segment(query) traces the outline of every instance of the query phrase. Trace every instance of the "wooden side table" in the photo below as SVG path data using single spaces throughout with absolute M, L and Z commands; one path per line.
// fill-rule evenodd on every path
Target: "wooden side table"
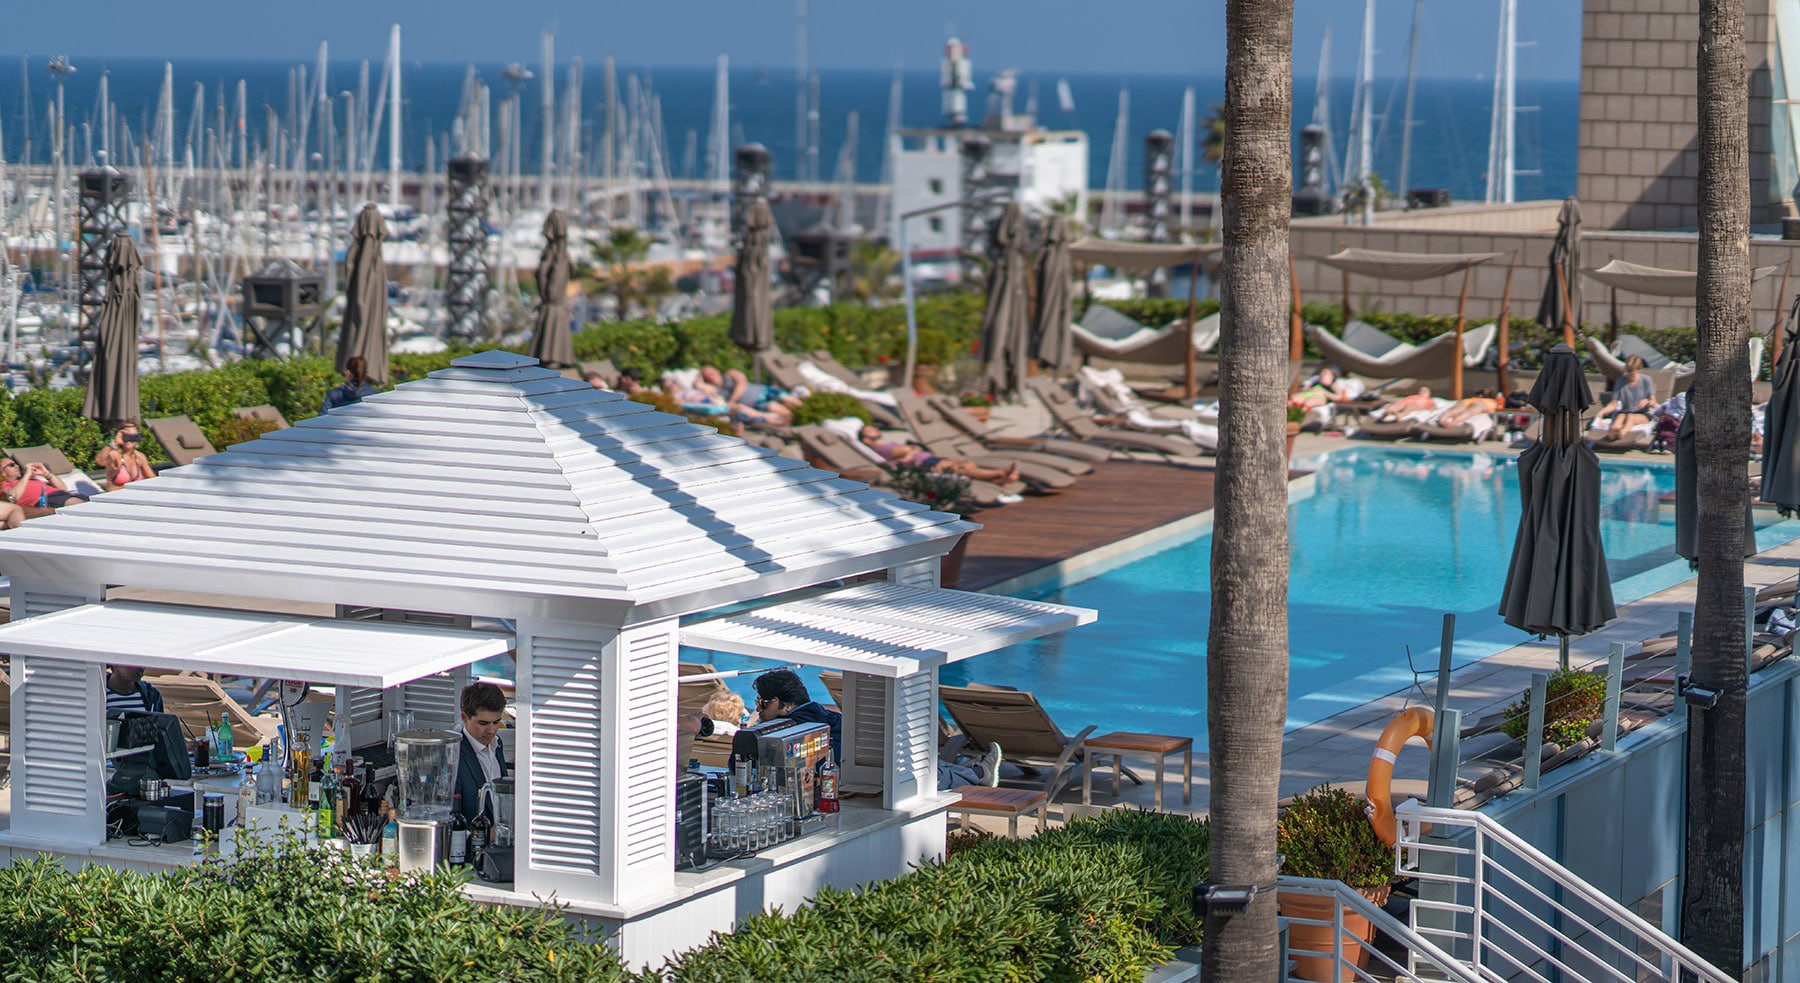
M 1183 804 L 1191 804 L 1193 745 L 1193 738 L 1128 732 L 1113 732 L 1087 738 L 1085 742 L 1086 753 L 1090 756 L 1089 766 L 1083 769 L 1083 805 L 1091 804 L 1092 760 L 1094 756 L 1110 754 L 1113 758 L 1112 793 L 1116 797 L 1120 793 L 1119 778 L 1122 768 L 1125 754 L 1148 754 L 1154 759 L 1155 773 L 1154 808 L 1160 812 L 1163 808 L 1163 784 L 1167 757 L 1177 751 L 1182 752 Z
M 1038 831 L 1044 831 L 1047 820 L 1048 794 L 1042 790 L 991 787 L 982 785 L 965 785 L 953 789 L 962 798 L 948 808 L 948 812 L 966 815 L 979 814 L 1002 816 L 1008 818 L 1008 836 L 1017 839 L 1019 815 L 1035 810 L 1038 814 Z

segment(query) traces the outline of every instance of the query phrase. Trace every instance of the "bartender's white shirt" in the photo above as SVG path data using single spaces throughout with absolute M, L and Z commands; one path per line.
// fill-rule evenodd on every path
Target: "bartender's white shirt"
M 497 734 L 493 743 L 489 745 L 484 745 L 464 730 L 463 733 L 473 747 L 483 772 L 485 781 L 492 781 L 501 777 L 500 765 L 497 756 L 499 739 Z

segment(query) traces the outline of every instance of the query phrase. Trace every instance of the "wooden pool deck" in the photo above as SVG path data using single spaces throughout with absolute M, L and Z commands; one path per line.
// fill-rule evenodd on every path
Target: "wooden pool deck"
M 1210 512 L 1213 506 L 1214 476 L 1210 458 L 1201 463 L 1183 464 L 1121 459 L 1101 463 L 1071 486 L 1053 495 L 1029 496 L 1022 503 L 982 511 L 971 517 L 983 527 L 971 536 L 959 583 L 964 590 L 985 590 L 1174 523 Z

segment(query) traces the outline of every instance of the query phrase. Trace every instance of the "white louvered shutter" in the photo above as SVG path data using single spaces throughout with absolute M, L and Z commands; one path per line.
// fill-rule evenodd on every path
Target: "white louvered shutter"
M 103 716 L 102 674 L 99 666 L 55 659 L 18 657 L 13 660 L 12 726 L 14 800 L 11 821 L 12 832 L 22 836 L 41 836 L 62 841 L 97 843 L 105 841 L 103 775 L 99 758 Z
M 520 775 L 524 786 L 518 819 L 522 840 L 516 875 L 519 891 L 543 893 L 600 876 L 603 868 L 601 843 L 603 759 L 601 629 L 578 626 L 542 628 L 521 623 L 519 643 L 522 691 Z
M 677 640 L 675 621 L 626 628 L 617 644 L 620 669 L 617 698 L 623 715 L 616 733 L 621 741 L 621 771 L 612 784 L 620 793 L 621 892 L 648 893 L 656 883 L 669 881 L 673 870 L 675 719 Z
M 845 671 L 844 676 L 843 737 L 842 764 L 843 780 L 848 784 L 881 787 L 885 785 L 887 760 L 892 744 L 889 737 L 888 714 L 890 679 L 863 673 Z
M 884 796 L 884 807 L 894 809 L 915 798 L 936 793 L 936 672 L 934 668 L 901 677 L 893 681 L 889 706 L 893 740 L 890 776 Z

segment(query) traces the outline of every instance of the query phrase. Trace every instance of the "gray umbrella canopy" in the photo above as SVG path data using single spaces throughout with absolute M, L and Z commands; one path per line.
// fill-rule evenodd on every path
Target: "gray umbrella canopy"
M 530 354 L 546 366 L 564 368 L 575 365 L 570 326 L 570 312 L 567 298 L 571 275 L 567 217 L 561 209 L 553 209 L 547 217 L 543 229 L 545 244 L 536 269 L 535 280 L 539 295 Z
M 1786 517 L 1800 511 L 1800 387 L 1796 375 L 1800 370 L 1800 324 L 1790 320 L 1796 326 L 1789 330 L 1774 377 L 1770 399 L 1765 411 L 1762 481 L 1759 498 L 1777 506 Z
M 996 396 L 1016 397 L 1024 386 L 1030 357 L 1029 314 L 1029 267 L 1027 255 L 1027 235 L 1022 211 L 1016 201 L 1008 204 L 992 235 L 993 265 L 989 272 L 981 338 L 981 352 L 986 364 L 985 379 Z
M 1686 393 L 1686 408 L 1676 433 L 1674 444 L 1675 472 L 1675 547 L 1678 554 L 1697 567 L 1698 549 L 1698 471 L 1695 438 L 1696 422 L 1694 390 L 1691 386 Z M 1756 554 L 1754 518 L 1750 502 L 1745 498 L 1745 557 Z M 1765 427 L 1765 468 L 1769 459 L 1767 453 L 1769 434 Z M 1773 401 L 1769 407 L 1772 416 L 1774 408 Z M 1765 469 L 1764 480 L 1769 478 Z
M 1550 251 L 1546 282 L 1536 319 L 1545 330 L 1555 333 L 1561 330 L 1565 309 L 1569 312 L 1569 319 L 1575 331 L 1580 331 L 1581 289 L 1580 267 L 1581 217 L 1578 201 L 1573 197 L 1564 199 L 1558 215 L 1558 229 Z M 1569 300 L 1566 309 L 1564 302 L 1565 297 Z
M 387 302 L 387 270 L 382 246 L 387 230 L 378 208 L 371 203 L 361 210 L 352 232 L 352 243 L 347 256 L 346 307 L 336 358 L 336 366 L 340 374 L 352 357 L 362 356 L 366 363 L 366 379 L 385 381 L 388 377 Z
M 1071 262 L 1069 252 L 1070 233 L 1067 218 L 1061 215 L 1051 215 L 1045 229 L 1045 241 L 1037 263 L 1038 302 L 1033 325 L 1031 346 L 1036 360 L 1059 375 L 1071 371 L 1076 366 L 1071 327 L 1072 318 Z
M 1593 399 L 1572 349 L 1560 343 L 1545 355 L 1543 370 L 1528 399 L 1543 415 L 1541 438 L 1518 458 L 1518 475 L 1522 509 L 1513 552 L 1505 582 L 1499 612 L 1508 624 L 1534 634 L 1566 636 L 1586 634 L 1617 617 L 1599 527 L 1600 465 L 1592 449 L 1581 438 L 1580 413 Z
M 108 430 L 139 418 L 140 408 L 137 362 L 139 325 L 141 315 L 140 256 L 133 240 L 127 234 L 118 234 L 108 248 L 105 263 L 107 271 L 106 289 L 96 324 L 96 342 L 93 365 L 84 400 L 82 415 L 95 420 Z
M 734 274 L 734 302 L 730 336 L 733 342 L 751 353 L 765 351 L 774 348 L 774 333 L 769 255 L 775 224 L 767 201 L 759 196 L 752 203 L 745 218 Z

